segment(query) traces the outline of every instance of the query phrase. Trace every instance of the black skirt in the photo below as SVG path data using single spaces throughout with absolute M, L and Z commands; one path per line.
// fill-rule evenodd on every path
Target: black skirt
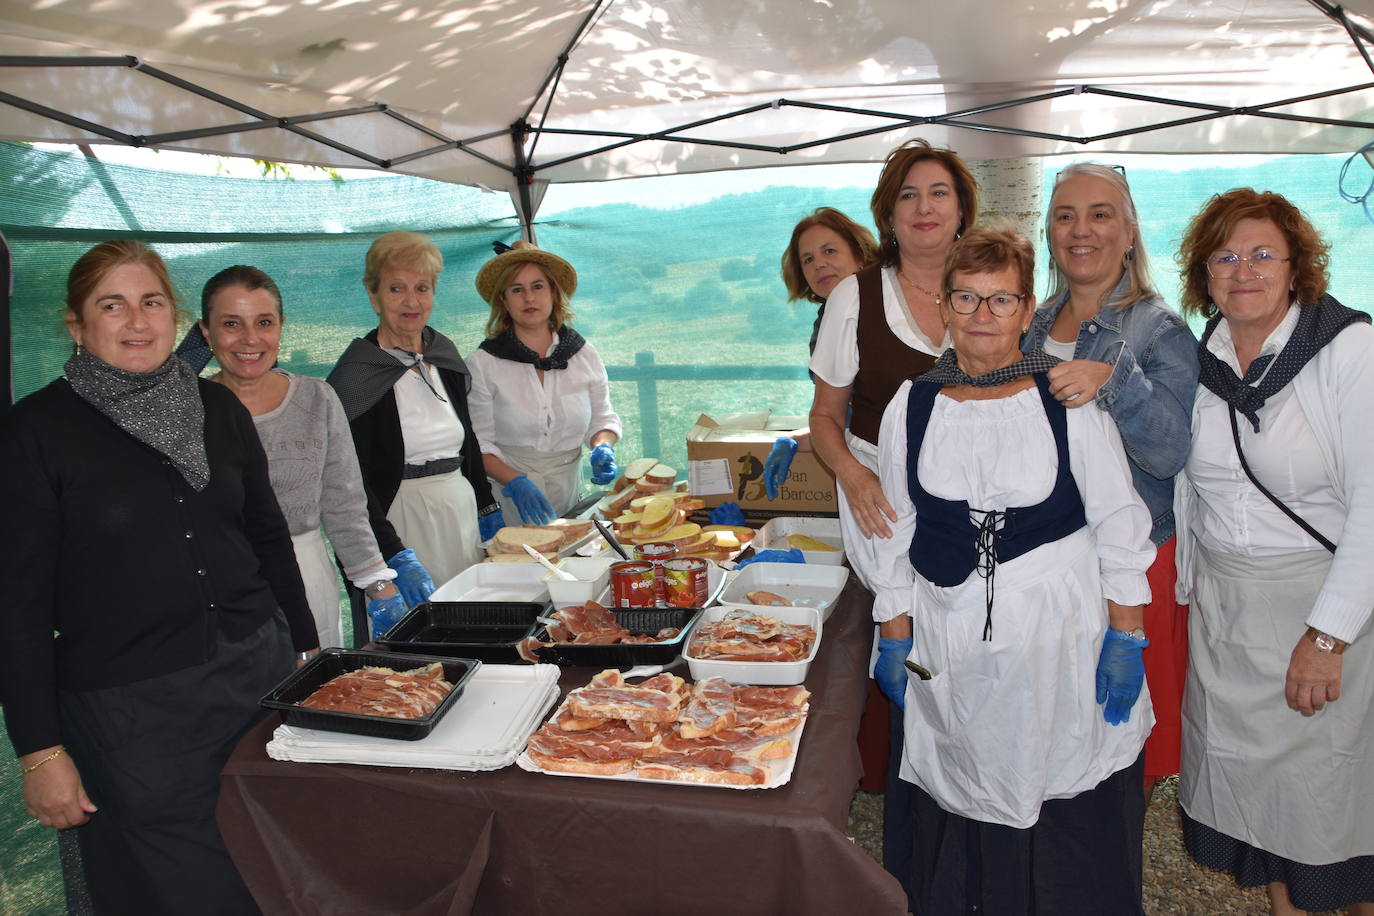
M 1324 865 L 1303 864 L 1257 848 L 1193 819 L 1181 811 L 1185 847 L 1199 864 L 1231 873 L 1240 886 L 1253 887 L 1279 882 L 1286 884 L 1291 903 L 1298 909 L 1313 912 L 1336 910 L 1363 902 L 1374 902 L 1374 856 L 1360 856 L 1341 862 Z
M 209 662 L 124 686 L 59 694 L 65 742 L 80 773 L 84 788 L 98 809 L 87 824 L 75 829 L 91 899 L 96 913 L 185 914 L 255 914 L 259 911 L 223 845 L 215 820 L 220 771 L 241 736 L 263 716 L 258 700 L 291 671 L 293 655 L 286 623 L 279 613 L 251 635 L 236 642 L 221 640 Z
M 908 880 L 915 911 L 923 916 L 950 916 L 969 913 L 1008 915 L 1052 913 L 1061 916 L 1142 916 L 1141 875 L 1144 811 L 1142 754 L 1135 763 L 1107 777 L 1093 788 L 1071 798 L 1044 801 L 1036 825 L 1022 829 L 974 820 L 942 810 L 930 795 L 913 785 L 914 842 Z

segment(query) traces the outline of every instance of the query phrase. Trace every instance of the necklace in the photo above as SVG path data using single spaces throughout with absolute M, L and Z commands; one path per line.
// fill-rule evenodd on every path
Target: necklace
M 938 294 L 921 285 L 905 275 L 901 268 L 896 271 L 900 279 L 914 288 L 932 299 L 937 306 L 942 303 L 942 297 Z

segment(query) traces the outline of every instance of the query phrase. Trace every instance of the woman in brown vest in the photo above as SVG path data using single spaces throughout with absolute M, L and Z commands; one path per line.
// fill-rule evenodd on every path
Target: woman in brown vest
M 940 292 L 946 258 L 955 240 L 972 225 L 978 211 L 978 184 L 957 154 L 915 139 L 890 152 L 871 200 L 871 211 L 880 234 L 880 262 L 837 284 L 829 296 L 810 367 L 816 382 L 810 421 L 812 448 L 833 471 L 839 485 L 841 530 L 850 565 L 866 588 L 876 572 L 876 538 L 890 538 L 896 515 L 878 480 L 878 431 L 886 405 L 903 382 L 930 369 L 948 345 Z M 896 778 L 898 768 L 890 758 L 886 783 L 884 860 L 894 875 L 908 885 L 907 869 L 911 860 L 910 785 Z M 877 622 L 885 657 L 897 660 L 896 677 L 911 642 L 910 617 L 890 613 Z M 894 705 L 889 713 L 889 743 L 894 751 L 902 747 L 901 713 Z
M 873 559 L 872 537 L 890 537 L 889 521 L 895 518 L 876 476 L 878 428 L 886 405 L 903 380 L 927 370 L 946 347 L 946 331 L 940 311 L 939 285 L 946 256 L 955 239 L 972 224 L 978 209 L 977 183 L 957 154 L 915 139 L 890 152 L 871 200 L 871 210 L 880 235 L 880 262 L 837 284 L 828 299 L 810 366 L 816 386 L 810 418 L 813 448 L 834 472 L 840 488 L 840 517 L 846 550 L 857 575 L 867 585 Z

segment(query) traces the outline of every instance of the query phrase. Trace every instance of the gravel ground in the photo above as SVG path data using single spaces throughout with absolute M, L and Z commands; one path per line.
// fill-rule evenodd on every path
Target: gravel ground
M 1146 817 L 1144 845 L 1144 909 L 1150 916 L 1222 916 L 1226 914 L 1263 914 L 1268 912 L 1267 898 L 1262 888 L 1247 889 L 1238 887 L 1229 875 L 1197 865 L 1186 852 L 1182 839 L 1177 806 L 1177 778 L 1163 782 L 1155 792 Z M 880 794 L 859 791 L 850 810 L 849 832 L 860 848 L 881 863 L 882 798 Z

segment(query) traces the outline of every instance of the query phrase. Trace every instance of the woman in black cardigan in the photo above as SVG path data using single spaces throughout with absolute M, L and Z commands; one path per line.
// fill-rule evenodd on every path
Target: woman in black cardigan
M 483 470 L 480 446 L 473 431 L 465 399 L 470 380 L 467 368 L 453 343 L 428 325 L 438 273 L 443 271 L 442 255 L 426 237 L 413 232 L 392 232 L 378 238 L 367 252 L 363 282 L 380 323 L 376 329 L 351 343 L 327 379 L 339 394 L 349 420 L 368 495 L 370 519 L 383 556 L 389 556 L 408 605 L 423 599 L 409 587 L 407 563 L 418 563 L 432 578 L 429 591 L 481 560 L 480 543 L 504 524 Z
M 11 577 L 0 659 L 0 702 L 24 778 L 25 808 L 45 827 L 75 828 L 96 912 L 257 913 L 256 906 L 223 846 L 214 819 L 220 769 L 240 737 L 261 716 L 257 701 L 318 645 L 286 523 L 271 487 L 266 458 L 250 417 L 231 391 L 197 378 L 172 352 L 178 312 L 163 260 L 135 241 L 99 244 L 76 262 L 68 278 L 66 321 L 76 347 L 62 377 L 16 404 L 0 433 L 0 499 L 11 518 L 0 530 L 0 551 L 24 574 Z

